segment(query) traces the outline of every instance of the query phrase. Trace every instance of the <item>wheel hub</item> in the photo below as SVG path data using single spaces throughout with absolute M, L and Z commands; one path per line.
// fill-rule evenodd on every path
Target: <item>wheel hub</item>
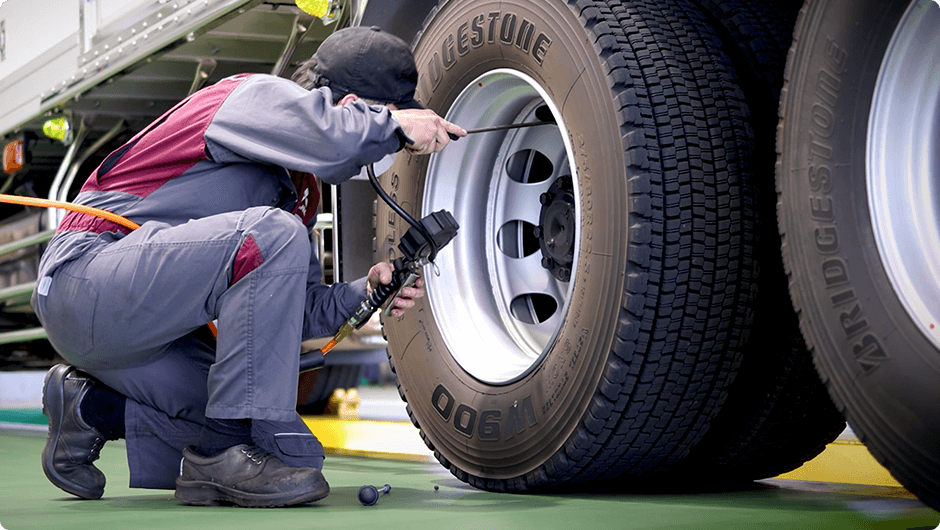
M 549 190 L 541 195 L 539 199 L 542 205 L 539 220 L 539 225 L 534 230 L 535 235 L 538 239 L 542 255 L 541 265 L 549 271 L 558 281 L 569 282 L 574 258 L 574 246 L 576 230 L 575 199 L 574 199 L 572 182 L 570 177 L 560 177 L 552 185 Z

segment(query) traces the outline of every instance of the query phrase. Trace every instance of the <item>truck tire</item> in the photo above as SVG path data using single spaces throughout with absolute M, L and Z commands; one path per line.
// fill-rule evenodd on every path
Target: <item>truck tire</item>
M 732 49 L 728 51 L 741 76 L 750 75 L 760 91 L 767 91 L 772 99 L 775 115 L 783 78 L 783 72 L 788 50 L 791 44 L 794 25 L 803 0 L 700 0 L 701 7 L 710 16 L 712 25 L 726 35 L 725 40 Z M 746 90 L 749 97 L 751 90 Z
M 811 353 L 807 350 L 796 315 L 791 306 L 780 251 L 781 242 L 776 220 L 776 197 L 772 175 L 776 158 L 775 143 L 779 98 L 787 56 L 799 7 L 775 0 L 705 0 L 700 3 L 710 15 L 739 74 L 739 82 L 747 98 L 750 119 L 755 135 L 758 174 L 760 234 L 757 244 L 761 268 L 752 329 L 740 369 L 723 407 L 700 444 L 695 447 L 677 475 L 679 479 L 706 475 L 727 486 L 775 476 L 795 469 L 816 456 L 845 429 L 845 419 L 835 407 L 813 365 Z
M 425 271 L 429 294 L 402 317 L 385 319 L 388 352 L 410 415 L 439 461 L 457 477 L 483 490 L 520 491 L 614 479 L 627 487 L 680 462 L 702 437 L 724 400 L 748 333 L 757 272 L 753 251 L 755 215 L 749 177 L 753 143 L 741 91 L 713 33 L 691 1 L 634 1 L 627 9 L 616 2 L 577 0 L 450 0 L 433 9 L 413 46 L 421 75 L 417 95 L 424 104 L 466 129 L 551 118 L 558 124 L 467 136 L 432 157 L 401 156 L 381 180 L 386 190 L 413 215 L 447 209 L 461 226 L 456 238 Z M 397 256 L 396 243 L 408 226 L 380 201 L 376 213 L 376 250 L 381 260 Z
M 940 220 L 935 185 L 940 175 L 936 148 L 940 143 L 937 60 L 940 55 L 940 8 L 931 1 L 823 0 L 809 2 L 800 14 L 786 72 L 779 129 L 777 178 L 784 261 L 790 275 L 791 295 L 818 369 L 833 398 L 870 452 L 907 488 L 933 509 L 940 509 L 940 284 L 935 267 L 940 261 Z
M 755 323 L 751 336 L 762 338 L 749 346 L 736 379 L 728 392 L 727 400 L 701 443 L 694 448 L 686 461 L 670 478 L 687 480 L 694 477 L 709 476 L 715 487 L 734 487 L 746 482 L 773 477 L 793 470 L 819 455 L 845 428 L 845 418 L 834 405 L 816 371 L 798 328 L 796 314 L 785 305 L 773 315 L 770 307 L 762 304 L 756 312 Z M 761 302 L 767 302 L 765 294 L 770 286 L 761 284 Z M 774 296 L 773 300 L 784 305 L 787 299 Z

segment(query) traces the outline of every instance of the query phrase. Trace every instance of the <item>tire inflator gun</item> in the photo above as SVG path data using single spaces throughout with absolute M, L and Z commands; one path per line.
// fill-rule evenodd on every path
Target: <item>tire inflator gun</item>
M 439 250 L 448 244 L 455 236 L 459 227 L 453 215 L 444 209 L 430 214 L 418 222 L 399 206 L 382 188 L 371 164 L 366 169 L 370 181 L 380 198 L 386 203 L 411 226 L 401 238 L 398 245 L 402 255 L 393 261 L 394 270 L 391 283 L 378 285 L 361 303 L 359 307 L 328 343 L 320 349 L 302 353 L 300 357 L 300 373 L 321 368 L 325 362 L 325 355 L 337 344 L 370 319 L 381 306 L 399 296 L 403 288 L 413 285 L 420 276 L 424 266 L 433 263 Z M 393 304 L 389 303 L 385 313 L 387 317 L 390 313 Z

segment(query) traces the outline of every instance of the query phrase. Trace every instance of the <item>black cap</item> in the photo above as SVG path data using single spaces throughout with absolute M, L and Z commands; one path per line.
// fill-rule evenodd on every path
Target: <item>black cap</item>
M 345 28 L 335 32 L 322 42 L 314 55 L 316 61 L 317 87 L 328 86 L 335 92 L 352 93 L 362 98 L 385 103 L 393 103 L 400 108 L 424 108 L 413 99 L 418 75 L 412 52 L 406 43 L 397 37 L 374 26 Z

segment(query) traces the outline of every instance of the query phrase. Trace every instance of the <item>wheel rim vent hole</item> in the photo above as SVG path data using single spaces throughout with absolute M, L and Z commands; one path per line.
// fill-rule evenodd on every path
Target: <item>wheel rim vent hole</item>
M 527 221 L 514 220 L 506 223 L 501 227 L 497 235 L 497 241 L 498 247 L 506 256 L 516 259 L 527 257 L 538 251 L 540 247 L 539 239 L 536 236 L 535 226 Z
M 551 177 L 554 171 L 554 166 L 547 156 L 538 151 L 529 149 L 525 149 L 517 152 L 510 156 L 506 163 L 506 172 L 509 178 L 514 181 L 520 183 L 537 183 L 546 181 Z
M 529 293 L 515 297 L 510 304 L 510 310 L 514 318 L 531 325 L 542 323 L 552 317 L 558 309 L 558 302 L 552 297 L 543 293 Z

